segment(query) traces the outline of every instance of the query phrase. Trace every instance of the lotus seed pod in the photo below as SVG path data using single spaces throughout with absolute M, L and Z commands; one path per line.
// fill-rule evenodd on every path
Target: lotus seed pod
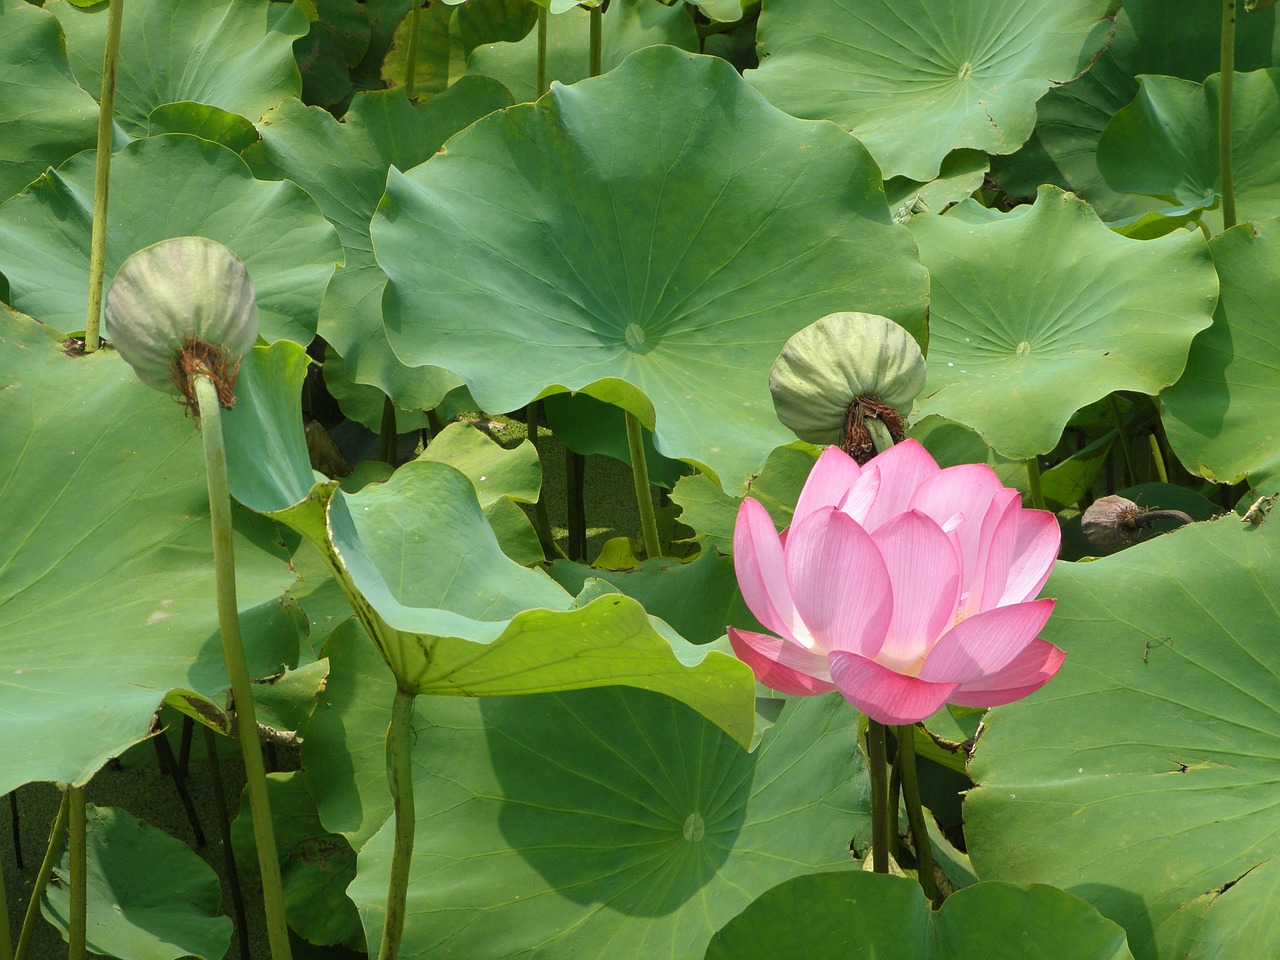
M 881 413 L 907 414 L 925 384 L 925 359 L 916 341 L 903 327 L 880 315 L 845 312 L 830 314 L 799 331 L 787 341 L 770 374 L 770 388 L 778 418 L 801 439 L 818 445 L 846 441 L 856 401 L 863 399 L 869 401 L 861 415 L 879 418 Z
M 107 338 L 146 384 L 162 391 L 186 390 L 186 373 L 181 356 L 185 348 L 196 343 L 212 349 L 233 375 L 240 359 L 257 341 L 259 323 L 254 290 L 242 261 L 221 243 L 201 237 L 182 237 L 162 241 L 135 252 L 124 262 L 106 293 L 104 317 Z

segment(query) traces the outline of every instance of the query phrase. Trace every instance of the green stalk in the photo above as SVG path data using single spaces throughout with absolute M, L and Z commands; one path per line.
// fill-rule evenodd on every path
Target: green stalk
M 887 425 L 877 417 L 868 417 L 865 422 L 877 454 L 884 452 L 894 445 L 894 441 Z
M 216 387 L 208 375 L 198 374 L 193 378 L 203 441 L 212 526 L 218 617 L 222 644 L 236 710 L 238 738 L 242 753 L 259 862 L 269 945 L 273 960 L 291 960 L 279 864 L 248 669 L 241 639 L 236 596 L 231 512 L 225 450 Z
M 646 455 L 644 450 L 642 426 L 638 418 L 630 412 L 626 410 L 625 417 L 628 443 L 636 494 L 640 515 L 642 535 L 647 558 L 651 559 L 662 556 L 661 545 L 657 527 L 653 501 L 647 469 Z
M 551 527 L 544 497 L 540 490 L 538 499 L 533 506 L 533 524 L 548 560 L 558 558 L 568 560 L 568 556 L 556 541 Z M 541 464 L 542 452 L 539 435 L 539 426 L 541 419 L 541 402 L 536 400 L 527 404 L 525 416 L 527 435 Z
M 70 908 L 68 942 L 68 960 L 84 960 L 87 955 L 87 875 L 86 799 L 84 787 L 68 785 L 66 789 L 69 809 L 68 821 L 69 831 L 69 882 Z
M 902 790 L 907 815 L 915 845 L 918 881 L 927 898 L 935 904 L 941 902 L 935 879 L 931 846 L 919 794 L 914 743 L 914 725 L 894 726 L 898 744 L 898 755 L 900 759 Z
M 1220 177 L 1224 231 L 1237 224 L 1235 200 L 1232 149 L 1232 102 L 1234 79 L 1236 19 L 1236 0 L 1223 0 L 1220 59 L 1218 138 Z
M 408 99 L 414 100 L 416 91 L 416 65 L 419 37 L 419 25 L 422 0 L 412 0 L 412 5 L 406 64 L 406 94 Z
M 867 717 L 867 749 L 871 791 L 872 837 L 873 872 L 884 874 L 888 873 L 889 832 L 891 828 L 888 822 L 888 810 L 886 729 L 884 725 Z
M 34 881 L 14 956 L 14 960 L 25 960 L 40 914 L 40 903 L 61 852 L 66 835 L 70 808 L 69 792 L 64 791 L 50 834 L 48 845 L 45 854 Z
M 1030 497 L 1033 508 L 1044 510 L 1047 509 L 1043 496 L 1040 470 L 1037 457 L 1032 457 L 1024 461 L 1027 471 Z
M 1161 453 L 1158 440 L 1154 433 L 1148 435 L 1148 441 L 1159 482 L 1167 484 L 1169 482 L 1167 470 L 1163 457 Z
M 223 847 L 224 866 L 230 888 L 237 935 L 242 960 L 251 960 L 247 916 L 231 836 L 228 806 L 217 753 L 217 741 L 214 730 L 201 723 L 209 766 L 209 770 L 218 819 L 219 833 Z
M 395 407 L 389 396 L 384 398 L 384 402 L 380 427 L 378 453 L 377 459 L 396 468 L 396 446 L 397 440 Z
M 589 64 L 588 77 L 594 77 L 600 75 L 602 71 L 601 67 L 602 61 L 602 21 L 603 11 L 601 5 L 590 8 Z
M 414 806 L 411 757 L 412 723 L 416 694 L 408 693 L 397 686 L 387 738 L 388 754 L 388 769 L 395 821 L 394 845 L 388 888 L 385 925 L 377 960 L 397 960 L 404 928 L 407 893 L 416 822 Z
M 901 753 L 896 751 L 890 772 L 888 790 L 887 817 L 889 856 L 896 862 L 901 862 L 901 853 L 899 849 L 898 834 L 898 812 L 901 793 Z
M 110 0 L 107 17 L 107 31 L 104 52 L 95 166 L 94 208 L 91 233 L 90 272 L 85 328 L 85 352 L 92 353 L 100 348 L 100 318 L 102 306 L 111 150 L 117 63 L 122 23 L 124 0 Z
M 1109 394 L 1107 399 L 1111 415 L 1118 433 L 1125 465 L 1130 485 L 1137 484 L 1139 480 L 1135 467 L 1135 461 L 1131 444 L 1115 394 Z
M 547 75 L 547 47 L 548 11 L 546 7 L 539 6 L 537 13 L 537 61 L 536 88 L 537 96 L 540 97 L 548 91 L 549 87 Z

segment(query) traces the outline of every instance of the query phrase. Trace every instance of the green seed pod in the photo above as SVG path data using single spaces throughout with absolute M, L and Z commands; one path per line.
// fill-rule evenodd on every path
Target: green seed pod
M 145 384 L 165 392 L 187 390 L 186 375 L 194 369 L 221 364 L 233 379 L 240 359 L 257 341 L 259 322 L 254 290 L 242 261 L 221 243 L 201 237 L 184 237 L 165 240 L 135 252 L 124 262 L 106 293 L 104 314 L 107 338 Z M 204 349 L 202 361 L 184 360 L 183 355 L 193 345 Z M 210 363 L 209 354 L 215 354 L 217 363 Z
M 925 384 L 925 360 L 917 343 L 905 329 L 888 319 L 874 314 L 844 312 L 827 315 L 796 333 L 787 341 L 770 374 L 770 387 L 778 419 L 801 439 L 815 444 L 846 443 L 852 420 L 867 417 L 893 419 L 882 414 L 907 414 Z

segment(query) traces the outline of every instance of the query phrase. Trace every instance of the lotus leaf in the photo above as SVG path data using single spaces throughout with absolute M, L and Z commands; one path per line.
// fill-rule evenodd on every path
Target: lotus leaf
M 995 154 L 1013 153 L 1030 135 L 1036 119 L 1035 102 L 1054 85 L 1069 81 L 1086 71 L 1112 37 L 1115 0 L 855 0 L 833 6 L 823 0 L 796 0 L 790 3 L 765 3 L 757 29 L 761 68 L 746 75 L 771 102 L 798 117 L 832 120 L 864 142 L 887 178 L 901 176 L 925 183 L 937 178 L 943 158 L 956 148 L 972 148 Z
M 975 868 L 982 877 L 1023 882 L 1035 878 L 1081 896 L 1128 930 L 1130 948 L 1140 960 L 1186 955 L 1196 943 L 1227 934 L 1216 918 L 1252 917 L 1256 926 L 1239 932 L 1254 949 L 1210 955 L 1222 958 L 1274 955 L 1280 946 L 1275 925 L 1257 922 L 1271 912 L 1272 865 L 1280 849 L 1273 822 L 1274 784 L 1280 772 L 1277 714 L 1275 608 L 1280 572 L 1275 562 L 1280 526 L 1272 519 L 1253 526 L 1232 515 L 1216 521 L 1198 523 L 1088 564 L 1059 564 L 1045 590 L 1058 604 L 1043 636 L 1068 651 L 1065 664 L 1049 688 L 1029 699 L 992 711 L 970 770 L 979 787 L 966 798 L 966 837 Z M 1259 869 L 1264 871 L 1254 883 L 1237 882 Z
M 629 410 L 652 428 L 659 453 L 705 465 L 730 490 L 738 491 L 774 447 L 790 439 L 773 412 L 767 386 L 768 367 L 789 335 L 828 312 L 854 307 L 891 317 L 922 339 L 924 281 L 907 234 L 890 222 L 875 166 L 857 143 L 832 125 L 794 120 L 767 106 L 724 61 L 656 46 L 639 51 L 608 75 L 557 89 L 541 100 L 488 116 L 455 137 L 444 151 L 406 176 L 393 172 L 372 228 L 377 258 L 391 279 L 383 303 L 389 341 L 409 364 L 434 363 L 459 373 L 486 410 L 513 410 L 556 387 L 584 391 Z
M 1202 237 L 1185 233 L 1148 241 L 1124 239 L 1106 228 L 1087 204 L 1053 187 L 1042 187 L 1034 206 L 1005 216 L 967 203 L 954 208 L 955 216 L 913 218 L 910 224 L 933 280 L 926 395 L 918 404 L 917 415 L 935 414 L 972 427 L 1001 455 L 1021 460 L 1053 450 L 1073 412 L 1119 389 L 1138 390 L 1154 395 L 1180 376 L 1193 336 L 1210 325 L 1218 281 Z
M 256 293 L 263 337 L 270 341 L 285 338 L 306 344 L 313 338 L 320 298 L 342 252 L 338 239 L 306 193 L 292 183 L 263 183 L 254 179 L 241 159 L 225 147 L 190 136 L 174 134 L 132 142 L 112 157 L 111 203 L 107 227 L 105 279 L 108 285 L 124 260 L 140 248 L 170 237 L 197 235 L 223 243 L 245 263 Z M 83 328 L 88 280 L 95 151 L 85 151 L 45 177 L 25 193 L 0 208 L 0 269 L 10 280 L 13 306 L 69 331 Z

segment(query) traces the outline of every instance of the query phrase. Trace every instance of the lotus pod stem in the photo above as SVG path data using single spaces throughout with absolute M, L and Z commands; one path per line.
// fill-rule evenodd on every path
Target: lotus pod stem
M 890 825 L 888 815 L 886 727 L 877 721 L 867 718 L 867 730 L 866 734 L 868 769 L 870 780 L 870 799 L 872 823 L 872 850 L 873 872 L 888 874 L 889 831 L 894 828 Z
M 1232 103 L 1234 80 L 1236 19 L 1236 0 L 1223 0 L 1220 58 L 1218 126 L 1219 167 L 1224 230 L 1229 229 L 1237 224 L 1234 188 L 1232 145 Z
M 397 686 L 387 738 L 388 773 L 393 802 L 394 828 L 394 843 L 388 888 L 385 923 L 377 960 L 394 960 L 398 957 L 404 929 L 407 893 L 416 822 L 414 803 L 411 754 L 412 724 L 416 695 Z
M 252 697 L 251 681 L 241 639 L 236 594 L 231 512 L 219 389 L 210 376 L 199 372 L 192 377 L 204 447 L 212 528 L 218 617 L 223 650 L 236 708 L 238 737 L 241 747 L 262 884 L 269 945 L 273 960 L 290 960 L 291 954 L 284 905 L 280 870 L 268 795 L 264 765 Z
M 625 417 L 629 451 L 641 524 L 642 537 L 647 558 L 651 559 L 662 555 L 660 538 L 658 532 L 643 440 L 642 424 L 635 415 L 627 411 Z
M 109 185 L 117 64 L 123 14 L 124 0 L 110 0 L 107 15 L 107 31 L 105 40 L 95 163 L 94 209 L 91 233 L 89 282 L 85 329 L 85 353 L 97 352 L 100 345 L 100 319 L 102 306 Z

